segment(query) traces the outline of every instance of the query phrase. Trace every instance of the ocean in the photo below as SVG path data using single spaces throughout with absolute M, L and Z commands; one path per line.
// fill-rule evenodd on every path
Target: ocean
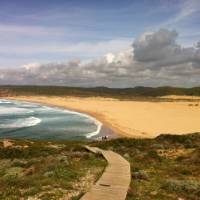
M 0 138 L 11 138 L 15 139 L 20 138 L 25 139 L 48 140 L 84 140 L 93 139 L 98 137 L 101 129 L 102 124 L 98 121 L 89 115 L 76 112 L 56 107 L 52 107 L 44 105 L 34 103 L 19 101 L 12 100 L 0 99 Z

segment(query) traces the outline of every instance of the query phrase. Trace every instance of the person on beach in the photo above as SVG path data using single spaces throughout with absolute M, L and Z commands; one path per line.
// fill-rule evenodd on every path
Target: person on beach
M 108 140 L 108 136 L 102 136 L 102 140 Z

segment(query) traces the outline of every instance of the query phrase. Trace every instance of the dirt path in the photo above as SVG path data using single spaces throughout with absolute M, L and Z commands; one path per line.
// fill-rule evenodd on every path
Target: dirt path
M 86 148 L 94 153 L 98 153 L 102 154 L 107 161 L 108 162 L 108 166 L 106 167 L 105 171 L 99 180 L 93 186 L 90 191 L 85 194 L 81 199 L 82 200 L 125 200 L 130 183 L 131 179 L 130 170 L 130 166 L 129 162 L 124 159 L 123 157 L 116 153 L 112 151 L 103 150 L 96 147 L 92 147 L 86 146 Z

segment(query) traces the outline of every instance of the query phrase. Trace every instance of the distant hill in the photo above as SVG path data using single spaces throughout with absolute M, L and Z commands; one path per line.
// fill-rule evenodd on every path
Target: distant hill
M 8 90 L 3 88 L 3 90 L 0 86 L 0 98 L 2 96 L 6 97 L 4 96 L 8 96 L 9 93 Z
M 200 87 L 187 88 L 167 87 L 159 87 L 155 88 L 151 87 L 145 87 L 123 88 L 124 89 L 116 88 L 99 87 L 89 88 L 74 87 L 50 86 L 0 86 L 0 96 L 11 95 L 36 95 L 59 96 L 76 96 L 87 97 L 94 96 L 109 97 L 120 98 L 143 97 L 155 97 L 169 95 L 183 95 L 196 96 L 200 96 Z

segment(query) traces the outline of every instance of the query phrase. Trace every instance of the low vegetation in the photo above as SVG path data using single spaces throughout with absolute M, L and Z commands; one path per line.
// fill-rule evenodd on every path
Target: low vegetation
M 194 133 L 194 134 L 178 136 L 179 135 L 162 135 L 154 139 L 118 139 L 105 142 L 97 142 L 90 144 L 92 145 L 107 149 L 114 150 L 123 156 L 130 162 L 132 179 L 131 185 L 128 193 L 127 200 L 196 200 L 200 200 L 200 133 Z
M 38 199 L 44 200 L 71 199 L 78 199 L 82 194 L 86 192 L 102 173 L 106 165 L 105 160 L 101 157 L 88 152 L 81 146 L 77 143 L 68 142 L 64 143 L 47 142 L 18 140 L 12 140 L 6 148 L 2 140 L 0 143 L 0 199 L 9 200 L 22 200 L 31 199 L 29 200 Z
M 165 87 L 156 87 L 158 88 L 146 87 L 124 88 L 123 89 L 117 88 L 98 87 L 92 88 L 69 87 L 55 86 L 1 86 L 0 89 L 0 96 L 4 96 L 15 95 L 19 96 L 22 95 L 34 95 L 57 96 L 67 96 L 90 97 L 98 96 L 103 97 L 108 97 L 122 99 L 135 99 L 140 98 L 140 100 L 145 100 L 145 101 L 159 96 L 172 95 L 181 95 L 200 96 L 200 87 L 188 88 Z
M 16 200 L 21 199 L 40 199 L 44 200 L 49 199 L 79 199 L 101 175 L 106 165 L 106 161 L 101 157 L 88 152 L 82 147 L 83 142 L 58 142 L 19 140 L 12 140 L 7 147 L 4 147 L 4 142 L 0 141 L 0 199 Z M 108 141 L 99 141 L 87 142 L 92 146 L 97 146 L 104 149 L 109 149 L 117 152 L 129 161 L 131 165 L 131 172 L 132 180 L 126 200 L 200 200 L 200 133 L 179 136 L 177 135 L 161 135 L 154 139 L 137 139 L 121 138 Z

